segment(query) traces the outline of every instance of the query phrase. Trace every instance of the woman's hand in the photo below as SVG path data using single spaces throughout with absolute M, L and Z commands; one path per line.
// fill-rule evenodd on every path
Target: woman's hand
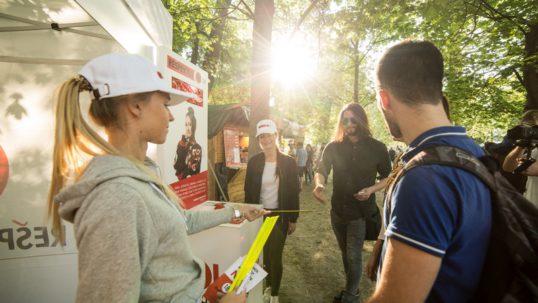
M 238 210 L 240 210 L 243 218 L 248 220 L 249 221 L 253 221 L 265 215 L 270 214 L 270 211 L 250 205 L 246 204 L 240 204 L 238 205 L 237 206 Z
M 235 294 L 235 290 L 231 292 L 226 294 L 217 301 L 220 303 L 245 303 L 246 301 L 246 295 L 245 291 L 242 292 L 238 295 Z
M 287 234 L 290 235 L 294 233 L 296 229 L 296 223 L 292 222 L 289 222 L 288 225 L 288 229 Z

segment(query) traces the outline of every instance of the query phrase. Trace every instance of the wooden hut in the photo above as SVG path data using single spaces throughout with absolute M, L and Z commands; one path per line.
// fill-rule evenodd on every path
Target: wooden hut
M 248 156 L 249 134 L 249 115 L 250 111 L 248 106 L 239 104 L 229 104 L 227 105 L 210 105 L 208 111 L 208 156 L 209 160 L 208 167 L 209 172 L 208 183 L 208 194 L 209 200 L 218 200 L 234 202 L 245 202 L 244 186 Z M 281 138 L 292 139 L 299 141 L 304 141 L 304 126 L 285 118 L 277 111 L 271 109 L 271 117 L 277 124 Z
M 229 105 L 210 105 L 208 111 L 208 155 L 209 161 L 208 194 L 209 200 L 219 200 L 235 202 L 244 202 L 244 183 L 248 158 L 244 150 L 248 150 L 249 114 L 247 106 L 236 104 Z

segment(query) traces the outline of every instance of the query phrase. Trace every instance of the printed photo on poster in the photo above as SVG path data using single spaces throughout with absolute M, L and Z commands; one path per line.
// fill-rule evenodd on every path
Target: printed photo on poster
M 197 120 L 193 108 L 189 106 L 186 113 L 184 121 L 185 121 L 185 126 L 184 133 L 181 137 L 177 145 L 176 153 L 174 163 L 174 168 L 176 176 L 179 180 L 181 180 L 200 173 L 202 156 L 203 151 L 201 145 L 198 144 L 195 136 L 196 132 Z

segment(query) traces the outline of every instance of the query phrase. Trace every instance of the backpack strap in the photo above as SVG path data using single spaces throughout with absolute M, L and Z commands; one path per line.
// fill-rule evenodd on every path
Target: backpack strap
M 397 164 L 389 176 L 385 202 L 386 201 L 388 206 L 388 210 L 391 211 L 391 202 L 394 189 L 395 186 L 403 175 L 414 168 L 423 165 L 438 165 L 449 166 L 462 169 L 471 173 L 481 180 L 494 192 L 497 188 L 493 173 L 498 167 L 496 160 L 489 156 L 483 156 L 480 160 L 470 153 L 459 148 L 447 145 L 433 145 L 421 151 L 405 164 Z
M 485 156 L 480 159 L 466 151 L 456 147 L 445 145 L 434 145 L 421 151 L 410 160 L 404 167 L 404 173 L 420 165 L 439 165 L 455 167 L 468 171 L 480 179 L 493 191 L 495 191 L 497 187 L 494 178 L 492 174 L 497 165 L 495 161 L 487 156 Z

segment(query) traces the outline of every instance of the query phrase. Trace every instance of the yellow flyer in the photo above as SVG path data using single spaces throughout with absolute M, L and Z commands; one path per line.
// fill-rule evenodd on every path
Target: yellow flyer
M 239 293 L 243 290 L 244 286 L 242 284 L 244 280 L 247 276 L 252 270 L 267 240 L 279 217 L 280 216 L 275 216 L 266 218 L 260 230 L 257 235 L 255 240 L 251 247 L 230 288 L 230 291 L 235 291 Z

